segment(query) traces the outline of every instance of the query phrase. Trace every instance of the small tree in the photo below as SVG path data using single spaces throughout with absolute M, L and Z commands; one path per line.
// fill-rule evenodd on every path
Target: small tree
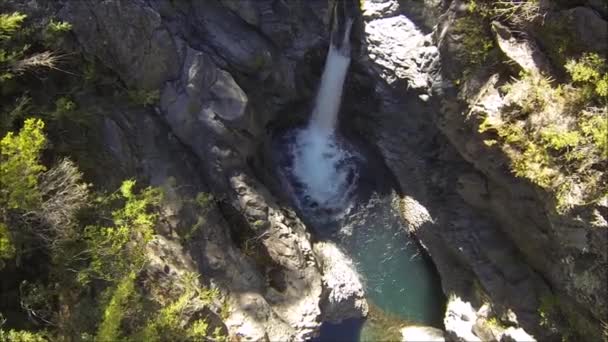
M 38 178 L 42 172 L 47 169 L 39 162 L 40 153 L 46 143 L 46 139 L 43 133 L 44 123 L 41 119 L 26 119 L 23 127 L 17 135 L 10 131 L 0 142 L 0 159 L 1 163 L 0 170 L 0 182 L 1 186 L 0 191 L 1 196 L 0 201 L 0 205 L 5 208 L 13 209 L 20 208 L 25 210 L 34 209 L 40 204 L 41 198 L 38 188 Z

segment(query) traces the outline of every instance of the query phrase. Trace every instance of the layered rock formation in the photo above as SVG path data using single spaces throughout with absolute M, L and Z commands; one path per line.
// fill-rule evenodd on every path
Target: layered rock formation
M 513 176 L 508 170 L 505 156 L 486 146 L 477 131 L 478 122 L 472 120 L 471 111 L 495 112 L 506 103 L 497 89 L 504 83 L 500 68 L 491 61 L 472 72 L 463 85 L 458 86 L 456 79 L 463 69 L 456 57 L 462 46 L 454 28 L 454 19 L 467 13 L 463 3 L 458 1 L 438 3 L 425 0 L 423 12 L 408 2 L 401 2 L 401 9 L 395 9 L 397 1 L 373 1 L 365 11 L 368 53 L 363 62 L 372 68 L 370 74 L 379 76 L 401 95 L 388 95 L 389 91 L 375 86 L 384 106 L 368 123 L 380 121 L 377 133 L 371 137 L 378 142 L 388 163 L 411 199 L 405 198 L 404 213 L 437 264 L 446 292 L 458 277 L 449 273 L 456 266 L 469 270 L 468 277 L 479 279 L 480 290 L 487 293 L 494 307 L 502 315 L 513 309 L 519 323 L 540 339 L 548 331 L 538 327 L 539 299 L 558 297 L 566 311 L 572 311 L 590 339 L 599 339 L 600 321 L 606 319 L 605 302 L 606 264 L 607 236 L 606 231 L 605 202 L 583 206 L 566 214 L 557 212 L 549 195 L 527 181 Z M 499 48 L 524 70 L 550 72 L 550 66 L 534 40 L 516 40 L 507 29 L 496 23 L 494 29 Z M 606 22 L 595 12 L 583 6 L 562 12 L 547 14 L 548 18 L 569 17 L 579 30 L 589 30 L 585 37 L 604 34 Z M 441 199 L 436 198 L 419 184 L 430 183 L 442 184 Z M 419 152 L 426 143 L 429 148 L 424 152 L 438 155 L 434 166 Z M 434 18 L 423 13 L 443 12 L 434 28 L 427 24 Z M 584 42 L 591 51 L 602 51 L 602 43 Z M 441 138 L 426 126 L 431 122 L 442 132 Z M 465 165 L 455 156 L 456 152 L 471 164 Z M 443 202 L 448 204 L 435 212 L 432 208 Z M 408 148 L 413 135 L 419 139 Z M 488 216 L 479 220 L 480 211 Z M 412 174 L 420 174 L 418 178 L 412 181 Z M 446 147 L 443 136 L 450 142 Z M 369 63 L 368 58 L 378 63 Z
M 252 167 L 258 160 L 258 149 L 267 138 L 266 125 L 279 118 L 286 105 L 309 100 L 315 88 L 317 66 L 327 45 L 329 17 L 326 1 L 220 0 L 216 1 L 122 0 L 82 0 L 33 5 L 29 9 L 45 7 L 73 26 L 74 44 L 112 69 L 129 88 L 160 93 L 160 106 L 136 110 L 107 98 L 91 99 L 108 113 L 101 128 L 107 155 L 112 156 L 113 173 L 104 180 L 109 188 L 124 178 L 135 176 L 166 188 L 169 195 L 164 206 L 168 218 L 163 235 L 169 240 L 178 240 L 174 231 L 205 223 L 183 246 L 163 239 L 152 252 L 159 255 L 150 273 L 159 276 L 181 269 L 198 270 L 206 284 L 221 289 L 230 309 L 224 321 L 230 335 L 246 340 L 302 340 L 314 336 L 322 321 L 364 316 L 367 310 L 359 281 L 350 268 L 334 260 L 343 257 L 331 247 L 310 243 L 311 237 L 297 215 L 259 180 L 273 178 L 264 167 Z M 459 87 L 452 82 L 460 66 L 454 57 L 461 46 L 453 31 L 453 19 L 462 14 L 460 1 L 366 0 L 357 32 L 361 53 L 355 56 L 345 95 L 344 111 L 351 115 L 348 124 L 378 149 L 402 189 L 402 211 L 409 230 L 418 237 L 436 263 L 446 294 L 454 294 L 463 305 L 449 305 L 445 323 L 449 339 L 522 339 L 521 327 L 538 339 L 554 336 L 540 327 L 538 311 L 542 297 L 557 295 L 575 313 L 594 326 L 605 316 L 606 252 L 606 205 L 591 206 L 565 216 L 556 212 L 544 192 L 507 172 L 503 156 L 485 146 L 468 114 L 471 107 L 486 112 L 501 107 L 499 71 L 483 66 Z M 528 53 L 537 49 L 518 44 L 498 23 L 495 30 L 501 49 L 524 68 L 548 68 Z M 584 7 L 570 10 L 579 32 L 606 25 L 602 17 Z M 198 193 L 212 193 L 217 205 L 203 212 L 193 204 Z M 493 333 L 487 322 L 490 315 L 511 326 L 502 335 Z M 601 33 L 588 34 L 585 43 L 601 50 Z M 485 302 L 492 311 L 482 313 Z

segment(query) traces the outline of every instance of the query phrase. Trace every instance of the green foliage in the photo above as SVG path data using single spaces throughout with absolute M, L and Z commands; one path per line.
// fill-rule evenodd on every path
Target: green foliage
M 57 162 L 69 155 L 79 163 L 80 171 L 86 165 L 79 156 L 94 156 L 94 168 L 103 168 L 99 161 L 105 159 L 89 144 L 95 137 L 101 110 L 77 100 L 93 95 L 110 96 L 118 91 L 123 100 L 127 94 L 136 104 L 151 105 L 159 101 L 159 91 L 137 91 L 128 93 L 119 87 L 116 75 L 98 63 L 89 57 L 67 52 L 72 57 L 62 61 L 61 73 L 35 74 L 42 77 L 17 77 L 40 66 L 53 67 L 58 55 L 49 50 L 56 46 L 71 48 L 67 45 L 58 45 L 72 26 L 68 23 L 37 17 L 27 21 L 24 14 L 0 14 L 0 113 L 1 162 L 0 172 L 0 269 L 5 261 L 15 259 L 11 264 L 10 277 L 2 278 L 3 290 L 16 294 L 14 300 L 3 301 L 1 309 L 11 311 L 11 327 L 4 327 L 0 317 L 0 341 L 136 340 L 134 333 L 141 331 L 148 322 L 162 336 L 180 336 L 181 340 L 221 339 L 218 330 L 208 324 L 203 317 L 193 316 L 191 311 L 207 304 L 218 292 L 202 288 L 184 291 L 183 298 L 145 281 L 140 283 L 135 280 L 147 262 L 146 245 L 153 238 L 159 215 L 158 206 L 162 196 L 158 189 L 140 187 L 132 180 L 125 181 L 117 191 L 111 194 L 99 193 L 94 201 L 90 201 L 90 190 L 82 181 L 81 172 L 71 163 Z M 201 194 L 191 203 L 204 214 L 214 201 L 210 195 Z M 203 214 L 190 236 L 205 224 Z M 27 316 L 35 320 L 35 327 L 21 319 Z M 140 293 L 141 286 L 148 287 Z M 38 117 L 27 119 L 31 114 Z
M 206 223 L 206 219 L 207 215 L 211 209 L 214 201 L 215 201 L 214 197 L 210 193 L 199 192 L 196 196 L 193 202 L 196 208 L 197 214 L 197 219 L 196 223 L 192 225 L 189 229 L 181 229 L 177 231 L 183 243 L 187 243 L 201 230 Z
M 25 210 L 34 208 L 40 201 L 40 194 L 37 188 L 39 174 L 47 169 L 39 163 L 40 154 L 46 143 L 46 139 L 43 132 L 44 126 L 44 121 L 37 119 L 27 119 L 21 131 L 16 135 L 11 131 L 0 141 L 1 155 L 0 178 L 2 198 L 0 204 L 9 208 L 21 208 Z
M 137 311 L 131 312 L 131 317 L 123 313 L 128 312 L 128 307 L 133 307 L 138 297 L 133 286 L 135 277 L 131 276 L 119 285 L 115 291 L 109 304 L 105 309 L 104 320 L 97 335 L 97 340 L 102 341 L 123 339 L 133 341 L 178 341 L 203 340 L 213 334 L 209 332 L 209 323 L 202 317 L 189 322 L 192 311 L 193 305 L 207 305 L 218 296 L 217 291 L 202 288 L 198 285 L 197 276 L 192 273 L 186 273 L 182 278 L 183 292 L 178 298 L 164 306 L 154 313 Z M 129 319 L 134 320 L 134 316 L 147 317 L 143 324 L 132 326 L 134 332 L 126 334 L 125 329 L 121 328 Z M 103 327 L 107 333 L 101 333 Z M 216 336 L 221 336 L 214 331 Z
M 23 31 L 21 26 L 26 17 L 26 15 L 16 12 L 9 14 L 0 14 L 0 85 L 6 81 L 11 79 L 18 73 L 15 69 L 15 65 L 21 61 L 26 51 L 29 47 L 29 44 L 14 42 L 14 38 L 19 32 Z
M 547 188 L 551 186 L 555 171 L 551 166 L 551 160 L 545 149 L 533 142 L 529 141 L 525 145 L 523 153 L 515 155 L 513 159 L 513 170 L 516 176 L 520 177 L 527 178 L 536 184 L 544 188 Z
M 161 192 L 157 189 L 148 187 L 139 192 L 134 191 L 136 181 L 128 180 L 123 182 L 118 192 L 100 200 L 100 206 L 120 206 L 111 212 L 112 224 L 108 226 L 98 225 L 90 225 L 85 228 L 84 235 L 91 261 L 90 267 L 82 271 L 79 277 L 82 282 L 86 283 L 91 277 L 111 281 L 116 281 L 123 278 L 133 270 L 138 271 L 145 265 L 145 244 L 152 239 L 158 215 L 156 209 L 161 199 Z
M 457 18 L 455 24 L 454 33 L 460 37 L 460 41 L 462 45 L 457 56 L 462 62 L 464 66 L 463 77 L 465 77 L 475 68 L 483 64 L 487 59 L 491 50 L 494 48 L 494 43 L 488 23 L 481 17 L 473 15 Z
M 606 108 L 594 108 L 597 96 L 584 95 L 595 88 L 595 82 L 603 76 L 599 65 L 601 61 L 594 57 L 589 57 L 583 61 L 573 62 L 567 67 L 572 71 L 574 83 L 553 86 L 547 78 L 539 75 L 521 74 L 519 80 L 503 87 L 509 105 L 504 107 L 500 118 L 490 119 L 486 117 L 479 125 L 478 132 L 491 136 L 484 142 L 489 146 L 500 145 L 510 158 L 512 171 L 515 175 L 528 179 L 539 186 L 548 190 L 554 194 L 558 211 L 564 211 L 575 205 L 580 205 L 600 200 L 608 194 L 608 180 L 605 174 L 598 171 L 606 161 L 608 138 L 608 121 Z M 573 197 L 572 190 L 576 188 L 578 197 Z
M 567 148 L 573 148 L 579 145 L 582 139 L 578 131 L 568 131 L 564 132 L 557 129 L 553 127 L 545 128 L 540 130 L 541 141 L 542 141 L 544 147 L 555 150 L 561 150 Z
M 573 59 L 568 61 L 565 66 L 566 69 L 572 78 L 573 82 L 584 89 L 590 101 L 595 94 L 606 102 L 608 99 L 608 74 L 605 59 L 594 53 L 585 53 L 580 59 L 576 60 Z
M 102 320 L 99 326 L 96 336 L 96 341 L 119 341 L 121 337 L 121 324 L 128 306 L 134 299 L 136 295 L 134 284 L 135 277 L 135 273 L 131 272 L 122 279 L 118 283 L 112 294 L 110 301 L 104 310 Z
M 0 341 L 5 342 L 46 342 L 51 341 L 45 333 L 25 331 L 23 330 L 13 330 L 13 329 L 6 331 L 0 328 Z
M 11 14 L 0 14 L 0 40 L 5 40 L 10 39 L 12 35 L 20 29 L 23 22 L 27 16 L 18 12 L 15 12 Z
M 467 10 L 470 14 L 477 15 L 489 20 L 499 20 L 510 23 L 512 25 L 521 25 L 532 22 L 539 18 L 541 15 L 539 0 L 503 0 L 499 1 L 487 0 L 470 0 L 467 4 Z
M 540 317 L 540 325 L 545 328 L 549 330 L 554 332 L 558 330 L 555 324 L 555 318 L 559 313 L 559 303 L 556 296 L 546 295 L 540 298 L 540 304 L 537 311 Z
M 591 141 L 595 147 L 596 150 L 600 151 L 600 155 L 608 156 L 608 119 L 605 112 L 603 113 L 600 111 L 599 113 L 587 112 L 583 112 L 579 125 L 580 129 L 585 137 Z
M 195 200 L 200 209 L 202 209 L 207 210 L 212 204 L 214 200 L 214 198 L 212 194 L 201 192 L 199 192 L 196 197 Z
M 72 30 L 72 26 L 69 22 L 58 21 L 52 18 L 48 23 L 46 27 L 43 32 L 43 39 L 46 44 L 52 46 L 57 42 L 59 42 L 62 37 L 68 32 Z
M 51 19 L 47 26 L 47 30 L 54 33 L 63 33 L 68 32 L 72 29 L 72 25 L 70 23 L 61 21 L 56 21 L 53 19 Z
M 139 89 L 135 90 L 129 90 L 127 93 L 129 100 L 134 104 L 147 106 L 157 104 L 160 99 L 160 94 L 159 90 L 153 90 L 149 91 Z
M 490 317 L 486 322 L 489 326 L 500 329 L 507 329 L 507 326 L 503 323 L 496 317 Z
M 558 333 L 562 336 L 562 341 L 579 341 L 587 339 L 591 336 L 598 336 L 599 331 L 597 326 L 590 325 L 588 322 L 575 312 L 568 308 L 566 304 L 556 295 L 545 295 L 540 298 L 540 303 L 537 311 L 540 318 L 540 325 L 544 328 L 553 333 Z
M 15 250 L 10 233 L 7 227 L 4 223 L 0 222 L 0 270 L 4 267 L 4 263 L 3 259 L 9 259 L 13 258 L 15 254 Z

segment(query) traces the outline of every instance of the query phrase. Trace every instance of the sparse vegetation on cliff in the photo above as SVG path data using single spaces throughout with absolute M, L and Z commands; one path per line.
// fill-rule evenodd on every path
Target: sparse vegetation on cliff
M 172 285 L 184 290 L 181 296 L 154 288 L 155 284 L 142 285 L 142 271 L 149 263 L 146 246 L 156 237 L 163 192 L 158 188 L 141 186 L 134 180 L 125 180 L 116 191 L 108 193 L 87 183 L 79 166 L 101 167 L 94 159 L 90 143 L 95 115 L 83 110 L 76 99 L 80 94 L 105 85 L 104 75 L 86 65 L 82 67 L 85 78 L 73 77 L 73 70 L 58 70 L 59 54 L 46 49 L 59 43 L 62 36 L 72 29 L 69 23 L 51 19 L 48 24 L 29 27 L 26 15 L 15 13 L 0 15 L 0 90 L 3 96 L 0 102 L 0 275 L 3 291 L 0 306 L 0 341 L 50 341 L 63 340 L 106 341 L 129 340 L 133 341 L 206 339 L 222 340 L 224 333 L 217 324 L 211 325 L 200 311 L 214 302 L 219 294 L 201 285 L 196 274 L 184 275 L 180 282 Z M 138 92 L 135 101 L 137 105 L 149 105 L 158 98 L 157 92 Z M 198 200 L 202 206 L 210 203 L 202 194 Z M 77 61 L 84 61 L 84 56 L 76 56 Z M 27 78 L 34 71 L 37 77 Z
M 486 118 L 478 128 L 481 133 L 493 132 L 498 136 L 494 139 L 488 139 L 488 144 L 492 146 L 497 139 L 512 161 L 513 172 L 518 176 L 527 178 L 541 187 L 555 193 L 558 210 L 566 210 L 575 205 L 582 205 L 601 200 L 608 195 L 608 180 L 605 173 L 607 146 L 608 126 L 606 106 L 608 99 L 606 91 L 607 75 L 605 68 L 605 60 L 594 54 L 585 54 L 581 59 L 569 61 L 566 67 L 573 79 L 570 83 L 554 85 L 546 77 L 536 74 L 524 74 L 518 79 L 504 87 L 505 95 L 508 105 L 504 108 L 499 122 L 491 122 L 492 118 Z
M 466 10 L 471 14 L 455 20 L 455 33 L 462 35 L 461 59 L 465 66 L 465 74 L 482 65 L 490 50 L 494 45 L 489 26 L 492 19 L 508 24 L 512 29 L 524 31 L 534 26 L 542 37 L 548 37 L 543 43 L 550 60 L 566 73 L 566 77 L 557 78 L 535 72 L 522 72 L 501 88 L 505 103 L 499 117 L 485 117 L 480 119 L 479 132 L 484 134 L 486 146 L 501 148 L 511 161 L 511 170 L 516 176 L 528 179 L 554 196 L 557 210 L 563 212 L 573 208 L 605 200 L 608 195 L 608 180 L 605 172 L 608 149 L 607 145 L 608 127 L 608 76 L 605 56 L 583 50 L 563 27 L 552 23 L 545 25 L 540 20 L 542 12 L 538 1 L 468 1 Z M 461 27 L 474 27 L 465 30 Z

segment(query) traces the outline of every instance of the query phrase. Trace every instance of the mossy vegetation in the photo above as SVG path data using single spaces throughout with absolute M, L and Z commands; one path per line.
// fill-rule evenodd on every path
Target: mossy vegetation
M 457 51 L 458 60 L 462 63 L 463 68 L 461 77 L 465 78 L 473 71 L 488 62 L 492 52 L 497 46 L 491 28 L 491 22 L 497 20 L 508 24 L 509 26 L 519 28 L 535 21 L 541 17 L 540 5 L 538 0 L 512 1 L 468 0 L 465 4 L 465 10 L 454 22 L 453 34 L 457 37 L 460 47 Z M 456 83 L 460 83 L 461 79 L 459 78 Z
M 487 60 L 491 50 L 496 46 L 491 31 L 487 14 L 479 7 L 475 1 L 468 2 L 468 13 L 455 20 L 454 27 L 454 34 L 459 38 L 460 48 L 457 55 L 458 59 L 463 65 L 462 78 L 466 77 L 474 70 L 484 64 Z
M 605 175 L 608 138 L 608 123 L 605 61 L 596 54 L 588 54 L 577 60 L 570 60 L 566 67 L 571 76 L 571 83 L 552 85 L 549 79 L 541 75 L 522 74 L 519 79 L 504 87 L 505 95 L 508 104 L 503 110 L 500 118 L 487 118 L 480 123 L 479 131 L 490 137 L 487 144 L 493 146 L 498 141 L 512 161 L 512 168 L 515 175 L 529 179 L 534 183 L 554 194 L 558 210 L 563 211 L 578 205 L 583 205 L 602 200 L 608 196 L 608 180 Z
M 509 157 L 511 170 L 516 176 L 525 178 L 547 191 L 554 197 L 557 210 L 563 212 L 573 208 L 601 201 L 608 197 L 608 181 L 605 171 L 608 167 L 608 112 L 608 73 L 605 56 L 583 50 L 571 33 L 568 25 L 558 25 L 553 21 L 546 25 L 541 19 L 543 15 L 538 1 L 472 1 L 466 3 L 466 14 L 455 20 L 455 33 L 461 36 L 461 53 L 459 57 L 464 66 L 464 75 L 489 62 L 487 58 L 494 45 L 489 23 L 493 20 L 499 20 L 516 32 L 535 30 L 543 40 L 542 45 L 550 59 L 565 74 L 557 79 L 547 75 L 522 72 L 501 88 L 505 104 L 499 114 L 480 118 L 478 131 L 483 134 L 485 144 L 490 148 L 500 148 Z M 513 68 L 504 68 L 509 74 Z
M 558 296 L 554 295 L 547 295 L 540 298 L 540 304 L 538 310 L 541 326 L 553 333 L 559 333 L 562 337 L 562 341 L 566 342 L 571 341 L 589 340 L 589 336 L 601 336 L 597 326 L 590 325 L 588 321 L 584 319 L 578 314 L 565 306 Z

